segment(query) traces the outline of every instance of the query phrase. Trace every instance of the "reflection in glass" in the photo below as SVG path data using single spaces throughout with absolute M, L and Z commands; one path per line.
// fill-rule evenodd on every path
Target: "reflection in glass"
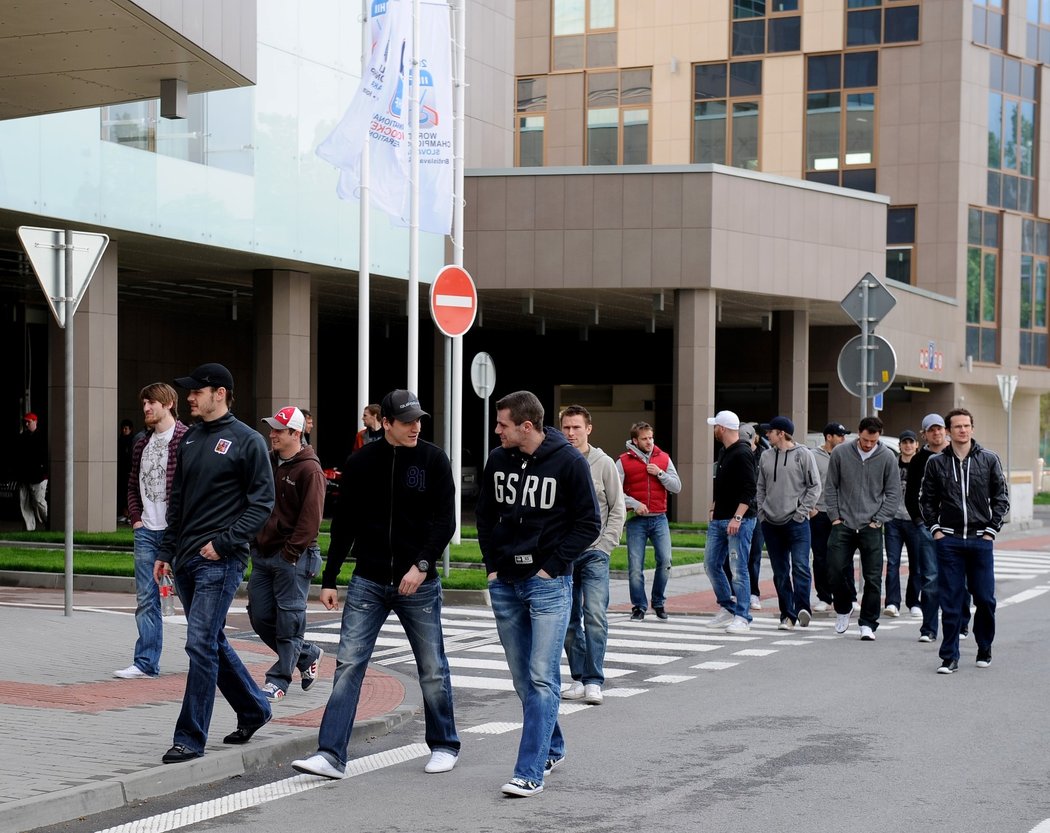
M 1033 272 L 1033 258 L 1029 255 L 1023 255 L 1021 259 L 1020 282 L 1020 303 L 1019 326 L 1023 329 L 1030 329 L 1032 325 L 1032 294 Z
M 553 69 L 560 70 L 583 69 L 584 36 L 570 36 L 568 37 L 554 37 L 553 42 Z
M 1048 270 L 1050 270 L 1050 262 L 1041 260 L 1036 263 L 1036 271 L 1034 287 L 1033 318 L 1033 325 L 1038 328 L 1047 329 L 1047 314 Z
M 761 54 L 765 52 L 765 20 L 734 22 L 732 32 L 732 55 L 736 56 Z
M 730 64 L 730 82 L 729 93 L 731 97 L 760 96 L 762 91 L 762 61 L 750 61 L 748 62 L 738 62 Z
M 895 248 L 887 250 L 885 276 L 890 279 L 908 284 L 912 283 L 912 248 Z
M 883 39 L 883 43 L 895 43 L 910 42 L 919 40 L 919 6 L 908 6 L 901 8 L 891 8 L 886 10 L 885 17 L 885 29 Z
M 523 167 L 538 167 L 544 165 L 543 148 L 544 124 L 545 116 L 529 116 L 519 118 L 518 122 L 519 154 L 518 166 Z
M 980 317 L 981 249 L 970 247 L 968 251 L 967 266 L 967 294 L 966 298 L 967 308 L 967 323 L 977 323 Z
M 618 161 L 618 122 L 619 110 L 615 108 L 591 109 L 587 111 L 587 165 L 616 165 Z
M 759 107 L 758 102 L 739 102 L 733 104 L 732 139 L 732 166 L 758 171 L 759 163 L 759 136 L 758 123 Z
M 615 28 L 616 24 L 616 0 L 590 0 L 589 29 L 608 29 Z
M 801 16 L 777 18 L 770 19 L 768 33 L 768 51 L 772 53 L 795 52 L 799 51 L 801 47 Z
M 988 123 L 988 167 L 996 169 L 1001 168 L 1002 150 L 1002 128 L 1003 96 L 998 93 L 989 93 Z
M 843 87 L 850 88 L 878 87 L 878 51 L 848 53 L 844 55 Z
M 617 62 L 617 33 L 608 33 L 587 35 L 587 67 L 598 67 L 615 66 Z
M 631 109 L 623 112 L 623 165 L 645 164 L 649 163 L 649 109 Z
M 841 106 L 839 93 L 811 93 L 807 97 L 806 146 L 807 169 L 820 171 L 837 169 L 839 164 L 840 118 Z
M 554 8 L 553 12 L 554 22 L 554 36 L 582 34 L 584 30 L 585 0 L 554 0 Z
M 726 105 L 724 101 L 697 102 L 694 109 L 694 126 L 693 163 L 707 163 L 726 164 Z
M 874 112 L 874 93 L 847 94 L 846 139 L 846 148 L 845 165 L 868 165 L 872 163 L 875 137 Z
M 714 98 L 718 99 L 726 97 L 727 82 L 726 71 L 726 64 L 721 63 L 715 64 L 703 64 L 695 66 L 695 98 L 699 100 Z
M 652 83 L 652 71 L 650 67 L 645 69 L 623 70 L 620 74 L 620 86 L 621 90 L 620 99 L 623 105 L 647 104 L 651 103 Z
M 1020 103 L 1019 148 L 1019 169 L 1022 176 L 1030 177 L 1034 175 L 1034 163 L 1035 103 L 1030 101 L 1024 101 Z
M 997 276 L 997 254 L 989 252 L 983 252 L 981 316 L 982 322 L 991 323 L 996 322 L 997 306 L 996 280 Z
M 881 10 L 874 10 L 849 13 L 847 17 L 847 29 L 846 40 L 847 46 L 871 45 L 881 43 Z

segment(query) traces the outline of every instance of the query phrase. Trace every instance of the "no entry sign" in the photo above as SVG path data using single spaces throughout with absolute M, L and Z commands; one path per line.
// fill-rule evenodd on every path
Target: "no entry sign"
M 431 287 L 430 296 L 431 315 L 435 324 L 442 333 L 450 337 L 461 336 L 469 330 L 475 320 L 477 309 L 477 292 L 471 276 L 461 267 L 449 265 L 442 268 Z

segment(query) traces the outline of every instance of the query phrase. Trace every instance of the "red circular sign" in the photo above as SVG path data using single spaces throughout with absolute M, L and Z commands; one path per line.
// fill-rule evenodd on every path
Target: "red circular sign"
M 430 294 L 430 306 L 432 319 L 440 331 L 447 336 L 452 337 L 460 336 L 467 332 L 474 322 L 477 310 L 477 292 L 471 276 L 461 267 L 449 265 L 442 268 L 431 287 Z

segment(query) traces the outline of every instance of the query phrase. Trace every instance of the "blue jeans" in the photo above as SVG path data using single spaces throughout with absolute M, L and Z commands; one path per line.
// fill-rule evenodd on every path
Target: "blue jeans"
M 542 784 L 546 759 L 559 759 L 565 755 L 564 739 L 557 721 L 560 698 L 560 657 L 571 605 L 572 581 L 570 575 L 545 579 L 535 576 L 522 581 L 510 582 L 496 578 L 487 584 L 500 640 L 504 648 L 516 692 L 523 706 L 523 729 L 513 776 Z
M 920 592 L 920 604 L 923 614 L 923 618 L 920 633 L 936 638 L 938 631 L 939 597 L 938 593 L 939 573 L 936 547 L 929 530 L 923 523 L 915 525 L 919 543 L 919 570 L 921 575 Z
M 317 646 L 304 641 L 307 598 L 312 578 L 319 572 L 322 562 L 318 546 L 313 546 L 304 551 L 295 565 L 285 560 L 279 552 L 267 556 L 252 548 L 252 572 L 248 585 L 248 613 L 252 627 L 266 645 L 277 654 L 277 661 L 266 671 L 266 682 L 274 684 L 287 693 L 295 669 L 305 670 L 320 657 L 321 650 Z
M 136 597 L 136 609 L 135 616 L 138 635 L 134 650 L 134 665 L 141 671 L 150 676 L 158 676 L 163 643 L 163 621 L 161 613 L 159 590 L 153 574 L 157 551 L 165 530 L 150 530 L 143 526 L 133 530 Z
M 353 575 L 347 588 L 333 688 L 320 725 L 318 751 L 334 766 L 345 768 L 349 743 L 366 669 L 381 628 L 391 611 L 395 612 L 410 643 L 415 659 L 424 705 L 426 743 L 432 751 L 442 750 L 458 756 L 460 745 L 455 723 L 449 667 L 444 648 L 441 621 L 442 588 L 440 579 L 426 581 L 411 595 L 400 595 L 397 585 L 384 585 Z
M 226 638 L 224 628 L 230 606 L 243 576 L 244 566 L 235 558 L 223 558 L 213 561 L 196 555 L 179 565 L 175 580 L 188 623 L 185 648 L 190 660 L 183 702 L 172 742 L 202 754 L 205 748 L 217 688 L 237 714 L 237 726 L 256 727 L 267 722 L 271 714 L 269 703 Z
M 885 584 L 885 604 L 901 607 L 900 566 L 903 547 L 907 546 L 909 571 L 908 592 L 908 608 L 916 601 L 912 594 L 918 595 L 915 588 L 918 583 L 914 580 L 921 575 L 919 553 L 920 543 L 918 529 L 911 519 L 894 518 L 885 524 L 886 573 Z
M 750 583 L 748 565 L 751 539 L 756 522 L 755 518 L 744 518 L 739 527 L 737 535 L 730 536 L 727 531 L 729 520 L 713 520 L 709 523 L 704 560 L 705 571 L 712 585 L 718 604 L 726 610 L 751 622 L 752 618 L 750 611 Z M 724 565 L 727 559 L 731 560 L 733 575 L 732 589 L 724 571 Z M 736 598 L 735 604 L 731 599 L 734 594 Z
M 644 516 L 633 515 L 626 522 L 626 534 L 628 554 L 628 569 L 629 589 L 632 606 L 643 610 L 647 610 L 647 602 L 644 578 L 644 566 L 645 548 L 647 540 L 651 540 L 654 548 L 656 567 L 652 585 L 651 601 L 654 608 L 664 607 L 666 601 L 665 592 L 670 574 L 672 559 L 669 525 L 665 514 L 652 514 Z
M 603 664 L 608 635 L 607 611 L 609 600 L 609 555 L 599 550 L 590 550 L 582 554 L 574 563 L 571 611 L 564 642 L 572 678 L 585 684 L 604 684 Z
M 810 540 L 810 526 L 808 521 L 796 522 L 792 520 L 782 525 L 762 522 L 761 526 L 769 556 L 778 597 L 781 620 L 788 619 L 793 623 L 797 622 L 799 610 L 810 610 L 811 576 L 809 562 Z
M 946 536 L 935 541 L 939 573 L 938 589 L 941 606 L 942 640 L 939 652 L 940 659 L 959 660 L 959 634 L 963 623 L 963 609 L 968 589 L 977 609 L 973 618 L 973 633 L 979 651 L 990 651 L 995 634 L 995 600 L 993 542 L 982 538 L 962 538 L 955 536 Z

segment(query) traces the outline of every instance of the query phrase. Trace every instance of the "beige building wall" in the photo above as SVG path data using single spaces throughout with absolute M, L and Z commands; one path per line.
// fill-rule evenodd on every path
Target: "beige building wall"
M 838 51 L 843 48 L 845 36 L 844 20 L 845 0 L 804 0 L 802 12 L 802 52 Z
M 512 166 L 514 161 L 514 136 L 515 84 L 511 68 L 515 65 L 507 58 L 515 52 L 515 6 L 529 3 L 516 4 L 513 0 L 468 0 L 466 20 L 466 107 L 465 156 L 472 166 L 483 167 Z

